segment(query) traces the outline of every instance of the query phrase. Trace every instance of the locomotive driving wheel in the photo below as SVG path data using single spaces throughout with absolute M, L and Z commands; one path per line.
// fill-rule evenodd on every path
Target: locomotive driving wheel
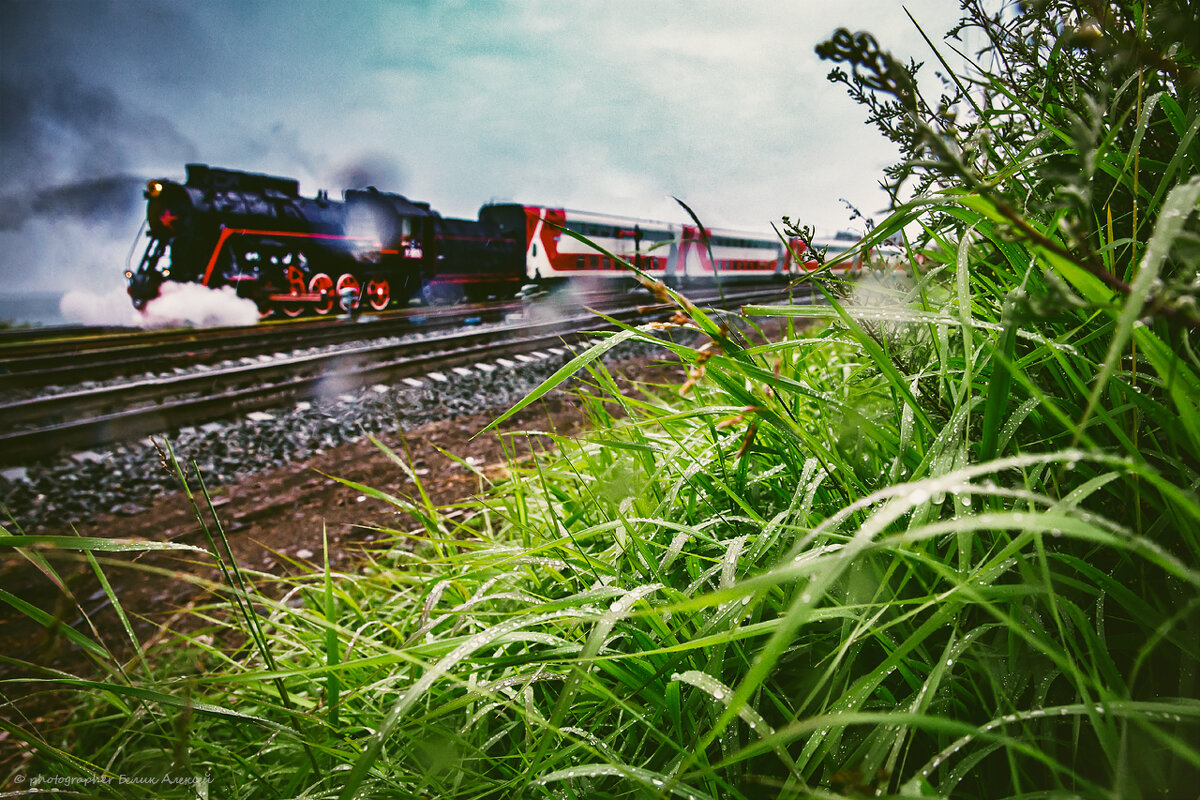
M 326 315 L 331 312 L 334 304 L 334 285 L 330 276 L 324 273 L 316 273 L 309 281 L 308 291 L 312 294 L 319 294 L 323 297 L 314 306 L 315 312 L 320 315 Z
M 343 311 L 349 311 L 358 307 L 361 297 L 361 287 L 357 278 L 349 273 L 343 273 L 338 279 L 336 285 L 336 294 L 339 300 L 339 304 Z
M 299 261 L 302 256 L 294 259 L 292 253 L 285 255 L 284 260 L 287 265 L 286 275 L 289 285 L 291 296 L 298 296 L 305 292 L 304 271 L 292 261 Z M 302 303 L 294 303 L 284 302 L 280 307 L 286 316 L 293 318 L 303 313 L 304 307 Z
M 378 311 L 382 311 L 386 309 L 390 302 L 390 287 L 387 279 L 372 279 L 367 284 L 365 292 L 366 299 L 373 310 Z

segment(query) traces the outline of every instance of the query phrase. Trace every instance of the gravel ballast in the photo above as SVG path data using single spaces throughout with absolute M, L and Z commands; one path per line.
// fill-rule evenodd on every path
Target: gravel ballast
M 369 385 L 328 397 L 301 401 L 288 406 L 168 432 L 156 438 L 167 441 L 182 465 L 195 461 L 209 486 L 220 486 L 252 474 L 302 460 L 342 444 L 394 430 L 408 430 L 429 422 L 488 411 L 500 413 L 520 400 L 573 357 L 568 350 L 561 355 L 541 351 L 541 357 L 493 359 L 476 368 L 459 368 L 423 377 L 419 382 L 402 379 L 386 385 Z M 179 489 L 175 474 L 165 466 L 158 446 L 149 438 L 121 443 L 101 450 L 77 452 L 50 462 L 15 466 L 0 471 L 0 503 L 25 533 L 70 525 L 102 513 L 137 515 L 162 495 Z M 604 355 L 607 362 L 664 354 L 664 349 L 643 342 L 625 342 Z

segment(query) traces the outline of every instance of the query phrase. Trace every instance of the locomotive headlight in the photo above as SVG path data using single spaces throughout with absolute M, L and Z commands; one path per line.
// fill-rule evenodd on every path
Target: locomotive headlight
M 128 279 L 131 279 L 133 275 L 134 274 L 130 271 L 126 271 L 124 276 Z
M 157 197 L 162 193 L 163 185 L 160 181 L 150 181 L 147 185 L 147 197 Z

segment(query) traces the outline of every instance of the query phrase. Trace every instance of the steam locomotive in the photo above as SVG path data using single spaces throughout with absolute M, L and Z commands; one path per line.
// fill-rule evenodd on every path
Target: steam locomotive
M 804 249 L 797 239 L 788 246 L 771 236 L 513 203 L 483 205 L 476 220 L 444 218 L 427 204 L 372 188 L 346 190 L 339 202 L 322 190 L 314 197 L 302 197 L 295 179 L 188 164 L 184 184 L 161 178 L 148 182 L 146 228 L 149 241 L 137 267 L 126 270 L 129 296 L 138 310 L 157 297 L 164 281 L 195 282 L 213 288 L 232 286 L 238 295 L 253 299 L 264 317 L 277 312 L 289 316 L 357 309 L 381 311 L 396 302 L 437 304 L 497 296 L 513 296 L 527 286 L 590 280 L 632 282 L 632 274 L 618 260 L 625 259 L 653 277 L 678 285 L 712 281 L 762 280 L 789 276 L 797 267 L 793 255 Z

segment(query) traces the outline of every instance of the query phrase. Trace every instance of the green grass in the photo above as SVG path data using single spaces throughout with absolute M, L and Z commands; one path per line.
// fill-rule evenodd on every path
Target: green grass
M 88 784 L 86 797 L 770 798 L 843 796 L 1192 798 L 1200 771 L 1200 360 L 1185 290 L 1197 272 L 1196 93 L 1184 83 L 1145 72 L 1154 93 L 1125 90 L 1099 109 L 1091 145 L 1064 128 L 1067 113 L 991 75 L 984 83 L 1008 103 L 979 111 L 998 135 L 1005 114 L 1034 120 L 1033 136 L 994 137 L 970 168 L 952 165 L 875 228 L 874 239 L 905 232 L 916 269 L 903 279 L 884 270 L 851 287 L 823 281 L 828 306 L 749 307 L 730 327 L 675 295 L 688 323 L 626 328 L 568 364 L 525 402 L 557 389 L 574 373 L 592 426 L 578 438 L 527 430 L 535 455 L 512 460 L 505 480 L 480 479 L 479 496 L 439 509 L 400 457 L 394 459 L 419 490 L 401 497 L 350 484 L 408 514 L 414 527 L 387 531 L 354 571 L 278 578 L 223 562 L 220 584 L 196 583 L 213 599 L 194 610 L 192 627 L 141 643 L 123 610 L 121 632 L 137 656 L 119 657 L 94 630 L 67 633 L 95 672 L 70 676 L 30 663 L 54 697 L 78 705 L 69 722 L 46 725 L 6 712 L 0 727 L 36 753 L 18 773 L 69 778 L 199 776 L 200 786 Z M 652 341 L 689 370 L 688 380 L 623 389 L 598 356 L 628 338 Z M 155 544 L 3 535 L 53 579 L 56 560 L 80 552 L 120 610 L 106 574 L 129 567 L 107 551 Z M 1085 148 L 1108 215 L 1087 221 L 1079 205 L 1045 203 L 1045 164 Z M 784 333 L 767 342 L 752 329 L 765 319 L 783 319 Z M 41 610 L 0 594 L 21 613 L 53 625 Z M 220 528 L 211 528 L 210 552 L 228 554 Z M 201 520 L 213 516 L 196 486 Z
M 1041 408 L 1065 396 L 1011 403 L 991 461 L 972 459 L 994 377 L 988 355 L 1005 332 L 969 322 L 979 355 L 971 372 L 961 357 L 927 363 L 900 386 L 860 343 L 868 325 L 919 311 L 930 331 L 907 346 L 962 350 L 964 320 L 956 307 L 920 308 L 911 292 L 896 306 L 832 306 L 836 321 L 809 334 L 755 347 L 732 336 L 709 352 L 663 343 L 707 374 L 684 397 L 671 385 L 623 396 L 597 361 L 581 398 L 594 417 L 593 432 L 577 440 L 530 433 L 554 447 L 511 467 L 512 478 L 449 510 L 359 487 L 425 520 L 415 531 L 394 531 L 356 575 L 319 574 L 286 580 L 228 568 L 219 599 L 195 612 L 208 626 L 165 641 L 127 669 L 114 659 L 105 681 L 47 675 L 47 689 L 77 688 L 89 711 L 67 727 L 45 733 L 5 722 L 10 732 L 39 746 L 34 773 L 210 776 L 210 797 L 471 797 L 808 796 L 859 783 L 910 795 L 990 796 L 1063 790 L 1090 796 L 1160 796 L 1200 760 L 1191 731 L 1200 721 L 1195 693 L 1198 505 L 1191 485 L 1141 459 L 1070 445 L 1076 430 Z M 1030 336 L 1009 363 L 1050 364 L 1095 373 L 1101 362 L 1071 343 Z M 108 796 L 194 796 L 191 786 L 165 792 L 160 784 L 140 795 L 129 785 Z M 1138 531 L 1120 505 L 1136 492 L 1149 525 Z M 210 642 L 231 627 L 246 643 L 230 652 Z M 60 541 L 87 552 L 104 543 Z M 1085 439 L 1102 435 L 1104 410 Z M 1079 394 L 1069 413 L 1082 414 L 1087 396 Z M 268 598 L 247 587 L 273 582 Z M 1017 371 L 1013 392 L 1033 380 Z

